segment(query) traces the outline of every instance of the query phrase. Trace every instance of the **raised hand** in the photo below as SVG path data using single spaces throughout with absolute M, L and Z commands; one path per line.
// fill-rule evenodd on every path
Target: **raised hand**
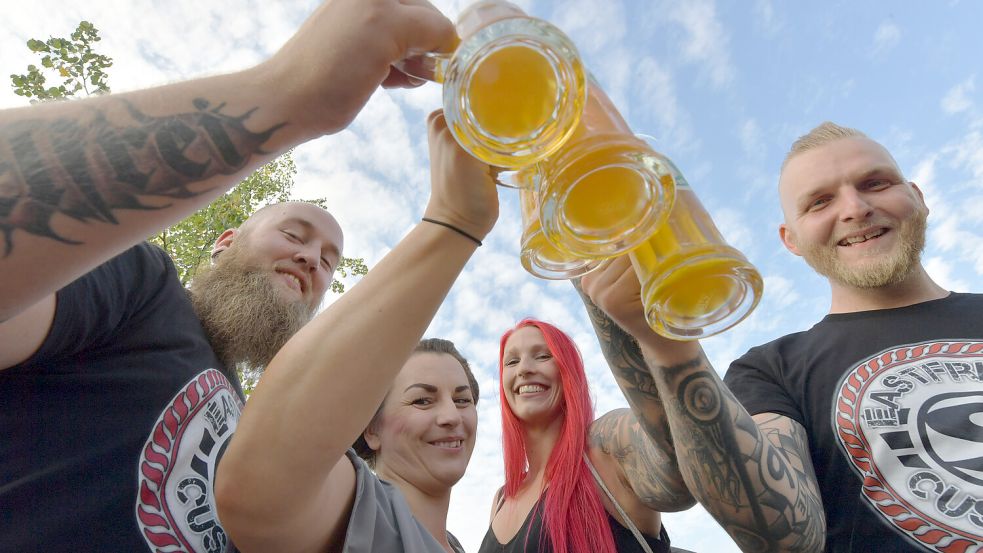
M 452 136 L 447 126 L 442 110 L 438 110 L 430 114 L 427 119 L 431 164 L 431 196 L 425 212 L 425 217 L 452 225 L 480 240 L 493 228 L 498 216 L 498 198 L 492 167 L 476 159 L 462 149 Z
M 316 135 L 333 133 L 347 126 L 379 86 L 411 86 L 420 83 L 391 68 L 393 63 L 413 53 L 451 50 L 457 45 L 457 37 L 452 23 L 426 0 L 328 0 L 313 13 L 298 31 L 263 67 L 281 92 L 292 97 L 290 102 L 294 116 L 289 117 L 292 123 L 307 126 L 310 134 Z

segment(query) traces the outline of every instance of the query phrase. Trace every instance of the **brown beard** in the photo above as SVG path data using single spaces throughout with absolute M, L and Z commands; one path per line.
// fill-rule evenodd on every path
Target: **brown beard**
M 251 369 L 260 369 L 266 366 L 289 339 L 312 318 L 315 310 L 302 300 L 292 301 L 285 299 L 272 280 L 269 271 L 265 271 L 249 259 L 244 249 L 234 243 L 221 254 L 213 265 L 200 269 L 191 283 L 189 291 L 193 306 L 203 326 L 208 339 L 219 358 L 228 370 L 234 370 L 242 364 Z
M 815 245 L 805 248 L 802 254 L 807 263 L 820 274 L 845 285 L 861 289 L 877 288 L 897 284 L 905 280 L 920 263 L 920 255 L 924 247 L 927 224 L 927 212 L 919 209 L 914 215 L 906 220 L 898 227 L 899 237 L 898 249 L 886 258 L 872 261 L 856 267 L 847 267 L 837 258 L 834 245 Z

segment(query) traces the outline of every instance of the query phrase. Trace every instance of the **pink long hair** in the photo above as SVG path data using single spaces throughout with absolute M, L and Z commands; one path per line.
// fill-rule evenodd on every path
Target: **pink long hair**
M 593 402 L 589 392 L 583 362 L 577 347 L 567 335 L 553 325 L 527 317 L 505 333 L 500 340 L 499 381 L 500 403 L 502 412 L 504 468 L 505 475 L 504 498 L 515 497 L 528 472 L 527 453 L 523 424 L 510 409 L 502 382 L 504 354 L 507 340 L 518 329 L 529 326 L 539 328 L 558 368 L 562 390 L 562 423 L 560 434 L 548 459 L 545 476 L 546 491 L 543 506 L 543 524 L 554 552 L 587 553 L 615 553 L 616 549 L 606 513 L 592 475 L 583 459 L 587 449 L 588 432 L 593 420 Z

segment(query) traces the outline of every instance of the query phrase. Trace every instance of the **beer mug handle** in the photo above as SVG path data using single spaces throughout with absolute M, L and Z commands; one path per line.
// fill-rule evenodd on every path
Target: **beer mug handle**
M 415 54 L 398 61 L 393 64 L 397 69 L 409 76 L 434 82 L 443 83 L 448 65 L 452 58 L 452 54 L 429 52 L 419 54 Z
M 538 173 L 526 171 L 522 169 L 518 170 L 513 170 L 497 167 L 492 167 L 491 171 L 491 175 L 495 184 L 504 188 L 530 190 L 536 189 L 538 176 Z

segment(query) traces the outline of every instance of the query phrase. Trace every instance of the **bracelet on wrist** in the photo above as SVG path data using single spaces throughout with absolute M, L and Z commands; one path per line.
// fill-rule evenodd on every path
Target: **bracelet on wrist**
M 479 239 L 461 229 L 456 227 L 451 224 L 425 217 L 421 219 L 422 221 L 442 226 L 451 230 L 469 239 L 475 243 L 480 247 L 482 243 Z

